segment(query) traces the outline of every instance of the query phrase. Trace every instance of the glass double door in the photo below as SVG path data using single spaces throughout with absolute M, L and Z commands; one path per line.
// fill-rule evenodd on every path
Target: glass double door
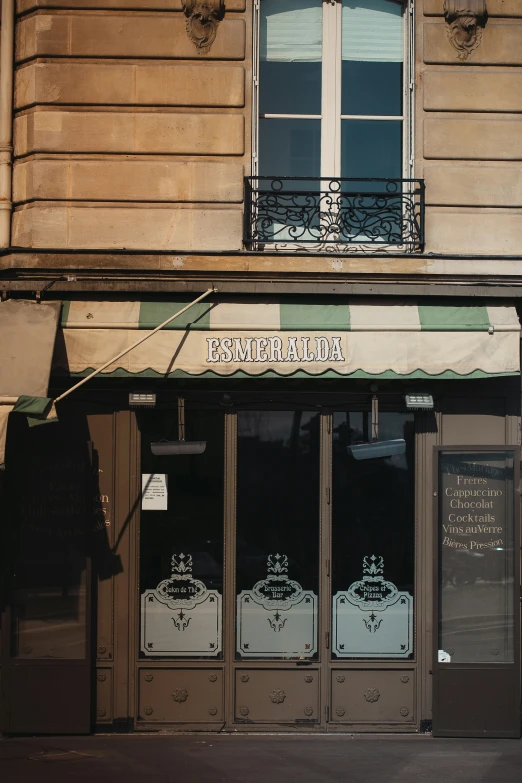
M 336 687 L 352 681 L 342 672 L 355 663 L 383 668 L 400 663 L 410 666 L 414 656 L 414 430 L 412 414 L 381 412 L 380 420 L 381 439 L 405 438 L 405 454 L 383 459 L 355 460 L 349 446 L 371 440 L 371 412 L 342 410 L 326 413 L 311 409 L 239 409 L 226 417 L 219 411 L 188 411 L 188 439 L 208 441 L 204 455 L 151 457 L 150 441 L 166 438 L 167 414 L 145 413 L 142 424 L 142 490 L 140 582 L 140 658 L 144 666 L 173 664 L 177 668 L 218 666 L 209 677 L 226 680 L 224 706 L 213 714 L 230 725 L 309 723 L 323 728 L 329 721 L 367 722 L 368 717 L 337 703 L 331 684 L 333 675 Z M 377 689 L 367 686 L 364 707 L 371 706 L 379 698 Z M 373 711 L 382 718 L 382 703 Z M 209 686 L 204 679 L 201 700 Z
M 381 431 L 385 438 L 406 438 L 405 454 L 384 459 L 355 460 L 348 449 L 352 444 L 369 440 L 369 412 L 337 411 L 325 418 L 315 411 L 246 411 L 238 412 L 236 550 L 237 630 L 236 655 L 243 660 L 265 659 L 292 660 L 409 659 L 413 654 L 414 513 L 413 475 L 413 416 L 399 413 L 381 413 Z

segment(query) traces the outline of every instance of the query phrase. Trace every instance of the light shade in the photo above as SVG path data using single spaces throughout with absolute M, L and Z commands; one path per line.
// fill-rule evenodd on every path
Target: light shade
M 151 444 L 151 450 L 153 454 L 158 456 L 181 455 L 201 454 L 205 451 L 207 443 L 206 441 L 165 441 L 153 442 Z
M 368 443 L 364 443 L 347 446 L 347 451 L 357 460 L 362 460 L 378 458 L 383 458 L 405 454 L 406 444 L 405 439 L 394 439 L 385 441 L 376 441 Z
M 433 395 L 422 393 L 417 393 L 415 394 L 406 394 L 405 399 L 406 407 L 411 410 L 432 410 L 434 407 Z

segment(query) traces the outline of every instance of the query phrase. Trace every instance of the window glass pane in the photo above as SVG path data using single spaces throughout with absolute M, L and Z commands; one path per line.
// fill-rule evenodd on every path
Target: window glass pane
M 342 120 L 342 177 L 402 178 L 402 122 L 390 120 Z
M 239 411 L 238 416 L 237 504 L 237 658 L 317 658 L 318 573 L 319 561 L 319 415 L 311 411 Z
M 514 661 L 514 560 L 513 452 L 486 453 L 446 452 L 440 456 L 439 524 L 439 663 L 509 663 Z
M 16 545 L 11 587 L 11 655 L 25 659 L 84 659 L 87 654 L 88 600 L 88 555 L 92 552 L 99 521 L 95 519 L 96 489 L 86 422 L 80 417 L 68 419 L 65 411 L 58 423 L 28 428 L 23 416 L 13 423 L 12 436 L 11 469 L 13 514 L 18 538 Z
M 414 418 L 412 414 L 381 412 L 379 416 L 379 440 L 403 438 L 407 441 L 405 455 L 357 461 L 347 452 L 347 446 L 359 442 L 368 442 L 371 437 L 371 416 L 368 412 L 334 412 L 333 421 L 332 571 L 333 606 L 332 645 L 332 658 L 409 658 L 413 653 L 414 537 Z
M 389 115 L 401 115 L 403 98 L 404 25 L 401 4 L 392 0 L 343 0 L 342 35 L 342 114 Z
M 321 63 L 296 63 L 260 62 L 260 90 L 259 94 L 260 114 L 321 114 Z
M 220 411 L 186 409 L 186 437 L 187 441 L 202 440 L 207 442 L 205 453 L 193 455 L 153 456 L 150 443 L 162 440 L 178 440 L 176 411 L 151 411 L 142 413 L 139 420 L 142 445 L 142 503 L 140 533 L 140 569 L 141 625 L 140 656 L 222 658 L 223 507 L 224 441 L 224 417 Z
M 321 114 L 322 6 L 321 0 L 262 0 L 260 14 L 260 113 L 311 114 Z
M 320 149 L 321 127 L 320 120 L 274 119 L 261 119 L 259 130 L 259 174 L 266 176 L 320 177 Z M 309 182 L 305 189 L 309 189 Z
M 403 63 L 390 63 L 343 61 L 342 66 L 342 114 L 353 115 L 401 116 L 403 109 Z

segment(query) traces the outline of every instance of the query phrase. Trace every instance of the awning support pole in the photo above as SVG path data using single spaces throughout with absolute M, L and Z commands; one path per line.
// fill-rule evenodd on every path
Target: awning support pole
M 193 306 L 217 290 L 213 286 L 185 307 L 163 322 L 152 331 L 148 333 L 143 337 L 111 359 L 99 368 L 83 379 L 54 400 L 55 405 L 95 376 L 102 372 L 108 367 L 158 332 L 172 321 L 180 316 Z

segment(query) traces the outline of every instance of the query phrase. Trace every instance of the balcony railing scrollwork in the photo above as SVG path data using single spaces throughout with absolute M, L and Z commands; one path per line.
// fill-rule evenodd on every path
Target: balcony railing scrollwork
M 417 253 L 423 251 L 425 194 L 424 181 L 415 179 L 380 179 L 299 177 L 246 177 L 245 188 L 245 222 L 244 241 L 248 250 L 299 250 L 313 252 L 330 252 Z

